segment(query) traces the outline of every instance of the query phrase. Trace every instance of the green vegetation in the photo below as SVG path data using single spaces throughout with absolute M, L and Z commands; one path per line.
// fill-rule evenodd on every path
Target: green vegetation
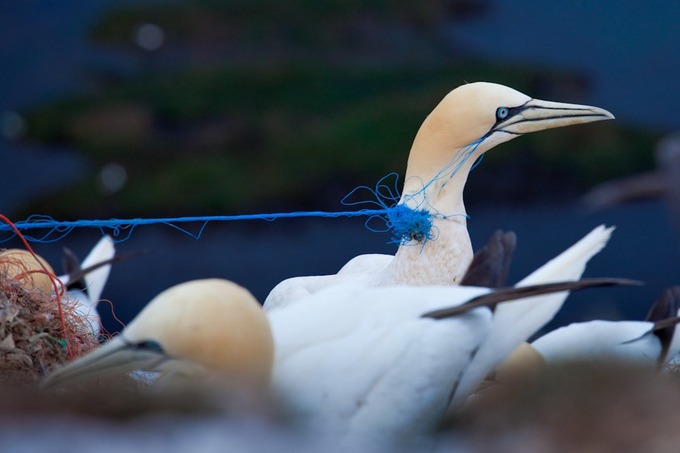
M 39 107 L 27 113 L 30 138 L 47 143 L 68 143 L 89 157 L 95 170 L 112 161 L 125 166 L 129 179 L 124 189 L 111 195 L 100 189 L 95 175 L 63 192 L 47 197 L 26 208 L 28 212 L 49 212 L 56 216 L 75 217 L 81 214 L 111 216 L 210 214 L 278 209 L 338 209 L 341 197 L 357 185 L 372 185 L 387 172 L 403 172 L 410 144 L 422 120 L 446 92 L 465 81 L 486 80 L 497 81 L 530 93 L 537 79 L 572 85 L 572 77 L 541 71 L 496 66 L 453 55 L 433 30 L 446 1 L 424 1 L 416 16 L 406 2 L 353 1 L 313 2 L 305 0 L 278 2 L 268 0 L 228 2 L 202 1 L 176 3 L 169 7 L 154 6 L 127 8 L 111 12 L 93 29 L 92 38 L 101 44 L 134 47 L 131 38 L 138 23 L 150 22 L 160 25 L 167 35 L 167 51 L 202 49 L 207 38 L 231 39 L 228 50 L 217 43 L 213 54 L 199 64 L 152 64 L 135 76 L 102 78 L 102 89 Z M 623 130 L 613 125 L 576 128 L 532 135 L 509 143 L 485 158 L 471 182 L 468 198 L 519 200 L 562 192 L 573 193 L 605 179 L 652 167 L 652 136 Z M 413 52 L 381 52 L 374 36 L 354 29 L 369 19 L 377 31 L 397 30 L 404 48 Z M 163 50 L 143 58 L 163 58 Z M 460 13 L 457 8 L 448 8 L 447 17 Z

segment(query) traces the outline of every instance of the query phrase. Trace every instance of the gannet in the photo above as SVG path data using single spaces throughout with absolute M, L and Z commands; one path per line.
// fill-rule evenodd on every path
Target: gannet
M 519 301 L 497 304 L 494 311 L 484 306 L 451 318 L 457 307 L 480 295 L 492 296 L 496 294 L 492 288 L 442 285 L 424 286 L 391 285 L 367 288 L 354 282 L 329 287 L 289 305 L 267 312 L 275 343 L 274 390 L 309 421 L 314 430 L 324 435 L 337 436 L 344 442 L 410 442 L 435 428 L 447 411 L 459 407 L 487 375 L 516 348 L 552 318 L 568 295 L 566 291 L 533 297 L 527 294 Z M 565 280 L 578 281 L 588 260 L 603 248 L 612 230 L 599 226 L 577 243 L 520 282 L 514 290 L 519 293 L 526 286 Z
M 436 427 L 453 398 L 470 388 L 460 386 L 469 368 L 492 370 L 505 356 L 501 353 L 485 357 L 486 363 L 479 363 L 478 353 L 489 339 L 500 337 L 493 330 L 495 313 L 502 313 L 505 305 L 525 306 L 505 328 L 503 337 L 516 346 L 543 325 L 536 322 L 527 329 L 527 304 L 540 313 L 555 311 L 569 290 L 592 286 L 592 282 L 577 281 L 588 259 L 602 248 L 611 230 L 600 227 L 526 279 L 540 286 L 496 289 L 468 286 L 419 286 L 394 285 L 367 288 L 351 283 L 330 287 L 287 307 L 265 313 L 248 292 L 232 283 L 220 280 L 202 280 L 179 285 L 160 294 L 117 336 L 96 351 L 49 376 L 44 385 L 52 386 L 113 371 L 145 370 L 166 373 L 165 381 L 176 376 L 201 376 L 210 370 L 267 382 L 270 376 L 274 392 L 309 424 L 319 435 L 335 438 L 344 445 L 373 445 L 404 441 L 415 445 Z M 555 266 L 572 268 L 572 281 L 546 287 L 545 283 L 555 282 L 550 271 Z M 547 320 L 546 314 L 532 319 Z M 521 334 L 512 334 L 516 326 Z
M 652 306 L 644 321 L 614 321 L 596 320 L 571 324 L 547 333 L 532 342 L 520 345 L 493 373 L 493 381 L 502 384 L 511 384 L 520 383 L 528 377 L 537 375 L 547 367 L 567 363 L 596 361 L 600 362 L 620 361 L 643 365 L 662 366 L 672 361 L 680 352 L 680 336 L 676 335 L 677 325 L 680 321 L 680 287 L 672 287 L 665 290 L 662 296 Z
M 328 286 L 347 281 L 354 281 L 365 286 L 397 284 L 420 285 L 449 285 L 459 283 L 473 256 L 466 220 L 466 211 L 463 200 L 463 190 L 471 168 L 476 160 L 494 146 L 524 134 L 541 130 L 615 118 L 608 111 L 596 107 L 539 100 L 502 85 L 485 82 L 476 82 L 460 86 L 445 96 L 424 121 L 416 135 L 409 154 L 403 190 L 398 206 L 428 213 L 432 223 L 433 238 L 417 230 L 403 240 L 395 255 L 361 255 L 351 260 L 335 275 L 300 277 L 284 280 L 271 291 L 264 304 L 269 310 L 292 302 Z
M 195 379 L 215 374 L 265 387 L 269 384 L 273 360 L 273 340 L 267 319 L 259 304 L 247 290 L 229 281 L 220 279 L 206 279 L 191 281 L 174 286 L 158 294 L 126 327 L 122 332 L 91 353 L 50 374 L 44 382 L 44 386 L 55 386 L 112 373 L 122 374 L 136 370 L 161 373 L 160 381 L 169 382 Z
M 614 321 L 596 320 L 572 324 L 557 329 L 542 336 L 531 343 L 531 347 L 536 351 L 547 365 L 567 361 L 590 360 L 622 360 L 655 365 L 663 365 L 675 357 L 680 351 L 680 338 L 675 334 L 680 314 L 680 287 L 673 287 L 666 290 L 661 298 L 655 303 L 644 321 Z
M 66 296 L 75 303 L 74 312 L 88 323 L 95 335 L 99 335 L 101 328 L 101 320 L 97 308 L 104 287 L 108 279 L 111 268 L 111 262 L 115 255 L 115 247 L 111 238 L 106 234 L 97 243 L 85 258 L 81 264 L 75 254 L 67 248 L 64 249 L 64 266 L 66 273 L 58 277 L 66 289 Z

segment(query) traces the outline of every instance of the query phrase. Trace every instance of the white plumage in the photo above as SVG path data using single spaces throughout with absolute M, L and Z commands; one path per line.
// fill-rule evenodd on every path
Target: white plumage
M 97 308 L 100 298 L 109 276 L 111 268 L 111 264 L 106 264 L 87 272 L 81 277 L 84 281 L 84 290 L 80 288 L 76 287 L 69 288 L 71 286 L 75 283 L 72 279 L 71 275 L 67 274 L 59 277 L 63 285 L 69 289 L 66 294 L 68 298 L 75 303 L 74 312 L 76 314 L 88 322 L 94 334 L 99 335 L 101 328 L 101 320 Z M 115 247 L 111 238 L 106 234 L 97 243 L 82 262 L 78 270 L 86 270 L 101 263 L 109 261 L 115 256 Z
M 597 320 L 571 324 L 548 333 L 534 341 L 531 345 L 543 358 L 548 365 L 566 361 L 585 360 L 620 360 L 657 365 L 661 365 L 674 359 L 680 352 L 680 335 L 677 335 L 677 324 L 680 313 L 676 299 L 680 293 L 677 288 L 669 288 L 655 305 L 645 321 L 615 321 Z M 666 303 L 672 304 L 664 306 L 662 311 L 657 311 L 655 315 L 651 316 L 657 306 Z
M 486 376 L 512 351 L 553 317 L 567 296 L 566 292 L 534 297 L 498 305 L 494 314 L 487 308 L 480 308 L 453 318 L 438 320 L 420 317 L 426 312 L 462 304 L 478 295 L 490 293 L 492 289 L 461 286 L 391 286 L 367 288 L 357 284 L 349 283 L 324 289 L 291 305 L 268 312 L 275 345 L 273 384 L 276 391 L 304 417 L 317 432 L 338 437 L 352 446 L 354 442 L 418 442 L 441 421 L 451 402 L 454 408 L 460 406 Z M 604 246 L 611 233 L 611 228 L 598 227 L 576 244 L 523 280 L 518 286 L 566 280 L 578 280 L 588 260 Z
M 501 304 L 495 310 L 490 334 L 477 352 L 474 362 L 465 372 L 459 385 L 459 391 L 453 399 L 453 406 L 462 404 L 464 399 L 472 392 L 486 376 L 514 350 L 553 318 L 559 310 L 567 297 L 567 293 L 558 293 L 538 298 L 531 298 L 511 304 Z M 606 228 L 600 225 L 575 244 L 519 282 L 517 287 L 562 280 L 578 280 L 584 271 L 587 262 L 605 246 L 611 235 L 614 227 Z
M 430 435 L 452 405 L 458 408 L 495 366 L 553 316 L 567 296 L 567 291 L 498 304 L 494 312 L 484 305 L 459 315 L 441 319 L 429 318 L 431 311 L 458 306 L 495 290 L 468 286 L 418 286 L 395 285 L 367 288 L 353 282 L 324 289 L 292 305 L 268 312 L 267 317 L 247 291 L 232 283 L 213 279 L 184 283 L 159 294 L 122 333 L 96 351 L 51 375 L 46 384 L 54 385 L 113 371 L 126 372 L 137 369 L 193 377 L 216 373 L 224 378 L 249 376 L 261 383 L 268 382 L 270 371 L 273 390 L 311 430 L 347 448 L 394 445 L 420 447 L 433 439 Z M 525 285 L 579 279 L 587 261 L 603 247 L 612 230 L 601 226 L 521 282 Z
M 590 322 L 576 323 L 560 328 L 545 335 L 532 342 L 531 346 L 540 354 L 548 365 L 566 361 L 599 359 L 612 360 L 620 359 L 652 363 L 656 363 L 661 353 L 661 344 L 659 340 L 653 333 L 654 323 L 641 321 L 613 321 L 595 320 Z
M 497 382 L 513 381 L 540 371 L 547 366 L 570 362 L 595 361 L 599 362 L 616 361 L 632 362 L 643 365 L 660 366 L 676 360 L 680 351 L 680 337 L 677 333 L 677 326 L 680 321 L 680 287 L 671 287 L 666 290 L 661 298 L 655 303 L 644 321 L 619 321 L 597 320 L 570 324 L 543 335 L 530 344 L 525 343 L 511 354 L 508 358 L 496 371 Z
M 422 434 L 433 428 L 443 415 L 455 382 L 488 332 L 491 318 L 490 309 L 479 309 L 459 317 L 440 321 L 420 318 L 427 311 L 460 304 L 472 297 L 490 291 L 482 288 L 416 287 L 397 286 L 367 289 L 350 284 L 324 290 L 288 308 L 268 313 L 275 342 L 275 365 L 273 379 L 275 390 L 323 435 L 341 436 L 345 439 L 380 440 L 411 437 Z

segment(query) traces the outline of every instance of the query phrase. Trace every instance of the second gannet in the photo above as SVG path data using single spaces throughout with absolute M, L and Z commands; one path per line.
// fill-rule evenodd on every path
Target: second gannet
M 477 82 L 459 86 L 443 98 L 421 125 L 412 145 L 408 160 L 403 191 L 398 206 L 407 211 L 423 213 L 432 226 L 422 230 L 418 225 L 407 225 L 396 255 L 361 255 L 351 260 L 336 275 L 300 277 L 284 280 L 271 291 L 264 304 L 268 310 L 288 304 L 328 286 L 347 281 L 353 281 L 366 286 L 397 284 L 420 285 L 449 285 L 459 283 L 473 256 L 467 225 L 463 194 L 464 187 L 474 162 L 487 151 L 497 145 L 524 134 L 546 129 L 610 119 L 614 116 L 607 111 L 597 107 L 538 100 L 506 86 L 485 82 Z
M 571 324 L 548 333 L 533 341 L 531 345 L 540 355 L 548 365 L 564 361 L 585 360 L 623 360 L 662 365 L 674 358 L 680 351 L 680 339 L 676 332 L 677 318 L 680 314 L 680 288 L 674 287 L 666 290 L 661 298 L 657 301 L 644 321 L 613 321 L 597 320 Z
M 641 365 L 664 366 L 677 357 L 680 352 L 680 335 L 676 335 L 677 325 L 680 321 L 680 287 L 672 287 L 665 290 L 662 296 L 652 306 L 644 321 L 623 320 L 619 321 L 595 320 L 570 324 L 547 333 L 532 342 L 523 344 L 512 353 L 494 372 L 493 380 L 501 384 L 520 382 L 529 376 L 535 376 L 549 366 L 564 364 L 595 361 L 603 363 L 615 362 L 630 362 Z
M 229 281 L 220 279 L 204 279 L 191 281 L 174 286 L 162 292 L 153 299 L 122 332 L 91 353 L 52 373 L 43 383 L 47 386 L 57 386 L 66 383 L 92 379 L 98 376 L 114 373 L 123 374 L 138 370 L 161 373 L 160 379 L 171 383 L 173 379 L 196 378 L 216 374 L 237 381 L 243 381 L 265 387 L 269 384 L 273 359 L 273 340 L 267 319 L 259 304 L 247 290 Z

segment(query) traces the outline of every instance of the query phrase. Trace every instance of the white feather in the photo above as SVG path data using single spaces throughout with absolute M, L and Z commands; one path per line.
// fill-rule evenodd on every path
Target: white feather
M 84 277 L 88 295 L 93 305 L 96 305 L 100 298 L 109 276 L 111 268 L 111 264 L 107 264 L 88 273 Z M 115 256 L 115 246 L 110 236 L 104 235 L 98 242 L 82 262 L 80 266 L 84 269 L 104 261 L 111 259 Z
M 653 334 L 654 323 L 650 322 L 638 321 L 610 321 L 596 320 L 582 323 L 576 323 L 554 330 L 536 340 L 531 344 L 541 355 L 548 365 L 566 361 L 602 359 L 610 359 L 627 360 L 652 364 L 656 363 L 662 351 L 660 340 Z
M 99 314 L 96 308 L 110 273 L 111 265 L 107 264 L 87 273 L 84 278 L 86 288 L 85 292 L 79 289 L 75 289 L 67 291 L 66 296 L 75 304 L 74 308 L 74 312 L 89 324 L 95 335 L 99 335 L 101 328 L 101 322 Z M 85 269 L 99 263 L 113 258 L 115 254 L 115 247 L 111 237 L 105 234 L 97 243 L 81 263 L 81 268 Z M 70 283 L 68 274 L 58 277 L 66 287 Z
M 413 440 L 434 427 L 443 415 L 452 389 L 486 334 L 491 320 L 491 311 L 483 308 L 452 319 L 438 320 L 420 318 L 422 314 L 430 310 L 458 305 L 475 296 L 489 292 L 486 288 L 460 287 L 415 287 L 397 286 L 368 289 L 349 284 L 323 290 L 293 305 L 269 312 L 276 353 L 273 381 L 274 388 L 320 433 L 337 436 L 350 444 L 355 440 L 379 442 L 389 439 Z

